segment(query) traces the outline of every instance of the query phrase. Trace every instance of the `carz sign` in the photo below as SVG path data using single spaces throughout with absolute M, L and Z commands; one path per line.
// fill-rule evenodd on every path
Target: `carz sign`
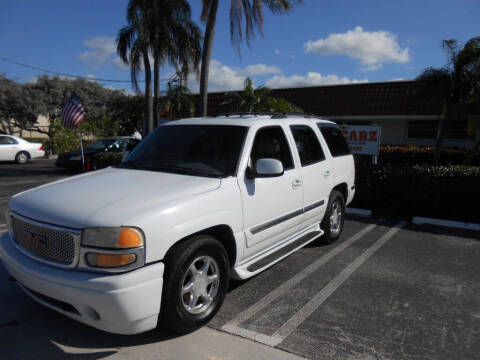
M 379 154 L 381 134 L 381 126 L 361 126 L 351 125 L 349 126 L 342 126 L 341 128 L 344 135 L 351 149 L 352 153 L 356 154 L 377 155 Z

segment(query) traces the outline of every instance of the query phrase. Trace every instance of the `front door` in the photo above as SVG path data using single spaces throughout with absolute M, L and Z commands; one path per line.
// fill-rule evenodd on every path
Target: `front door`
M 16 140 L 14 138 L 7 136 L 0 136 L 0 161 L 10 161 L 14 160 L 19 147 Z
M 262 248 L 267 247 L 295 233 L 303 218 L 302 207 L 302 184 L 299 172 L 295 165 L 290 147 L 282 126 L 268 126 L 257 130 L 250 153 L 249 166 L 253 169 L 257 160 L 263 158 L 273 158 L 282 162 L 284 169 L 284 175 L 276 177 L 248 179 L 244 174 L 238 178 L 241 192 L 244 216 L 244 224 L 248 248 L 253 248 L 257 251 Z

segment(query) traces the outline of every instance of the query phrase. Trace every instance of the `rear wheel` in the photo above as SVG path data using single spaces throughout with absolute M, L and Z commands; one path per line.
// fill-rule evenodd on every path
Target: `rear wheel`
M 345 213 L 345 201 L 342 194 L 339 191 L 333 190 L 330 195 L 329 200 L 324 218 L 322 221 L 321 226 L 325 233 L 322 238 L 322 242 L 326 244 L 330 244 L 337 240 L 340 236 L 343 229 Z
M 229 264 L 227 252 L 221 243 L 213 237 L 206 235 L 199 235 L 191 238 L 176 245 L 167 256 L 161 310 L 161 315 L 159 323 L 179 333 L 187 333 L 199 328 L 209 322 L 215 315 L 222 304 L 228 288 L 229 278 Z
M 30 158 L 30 157 L 29 153 L 25 151 L 18 152 L 15 158 L 15 161 L 20 164 L 24 164 L 28 162 Z

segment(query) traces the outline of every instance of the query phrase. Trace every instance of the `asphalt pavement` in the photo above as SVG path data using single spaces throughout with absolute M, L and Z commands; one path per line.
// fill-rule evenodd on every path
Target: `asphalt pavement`
M 244 281 L 233 281 L 223 307 L 208 326 L 192 334 L 182 337 L 160 330 L 132 336 L 111 335 L 91 328 L 64 317 L 37 304 L 25 296 L 0 266 L 0 318 L 0 351 L 2 359 L 121 359 L 125 358 L 152 359 L 293 359 L 297 356 L 315 359 L 480 359 L 480 233 L 422 225 L 414 225 L 404 219 L 372 219 L 349 216 L 339 241 L 327 246 L 314 242 L 252 279 Z M 69 175 L 52 167 L 52 162 L 45 161 L 27 165 L 22 170 L 10 164 L 0 164 L 0 210 L 3 214 L 9 197 L 15 193 Z M 0 233 L 6 230 L 0 219 Z

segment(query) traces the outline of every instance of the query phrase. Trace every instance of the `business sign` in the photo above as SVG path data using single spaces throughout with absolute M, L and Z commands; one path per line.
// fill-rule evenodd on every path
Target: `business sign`
M 353 154 L 379 155 L 381 136 L 381 126 L 347 125 L 349 126 L 341 126 L 342 131 L 348 143 Z

